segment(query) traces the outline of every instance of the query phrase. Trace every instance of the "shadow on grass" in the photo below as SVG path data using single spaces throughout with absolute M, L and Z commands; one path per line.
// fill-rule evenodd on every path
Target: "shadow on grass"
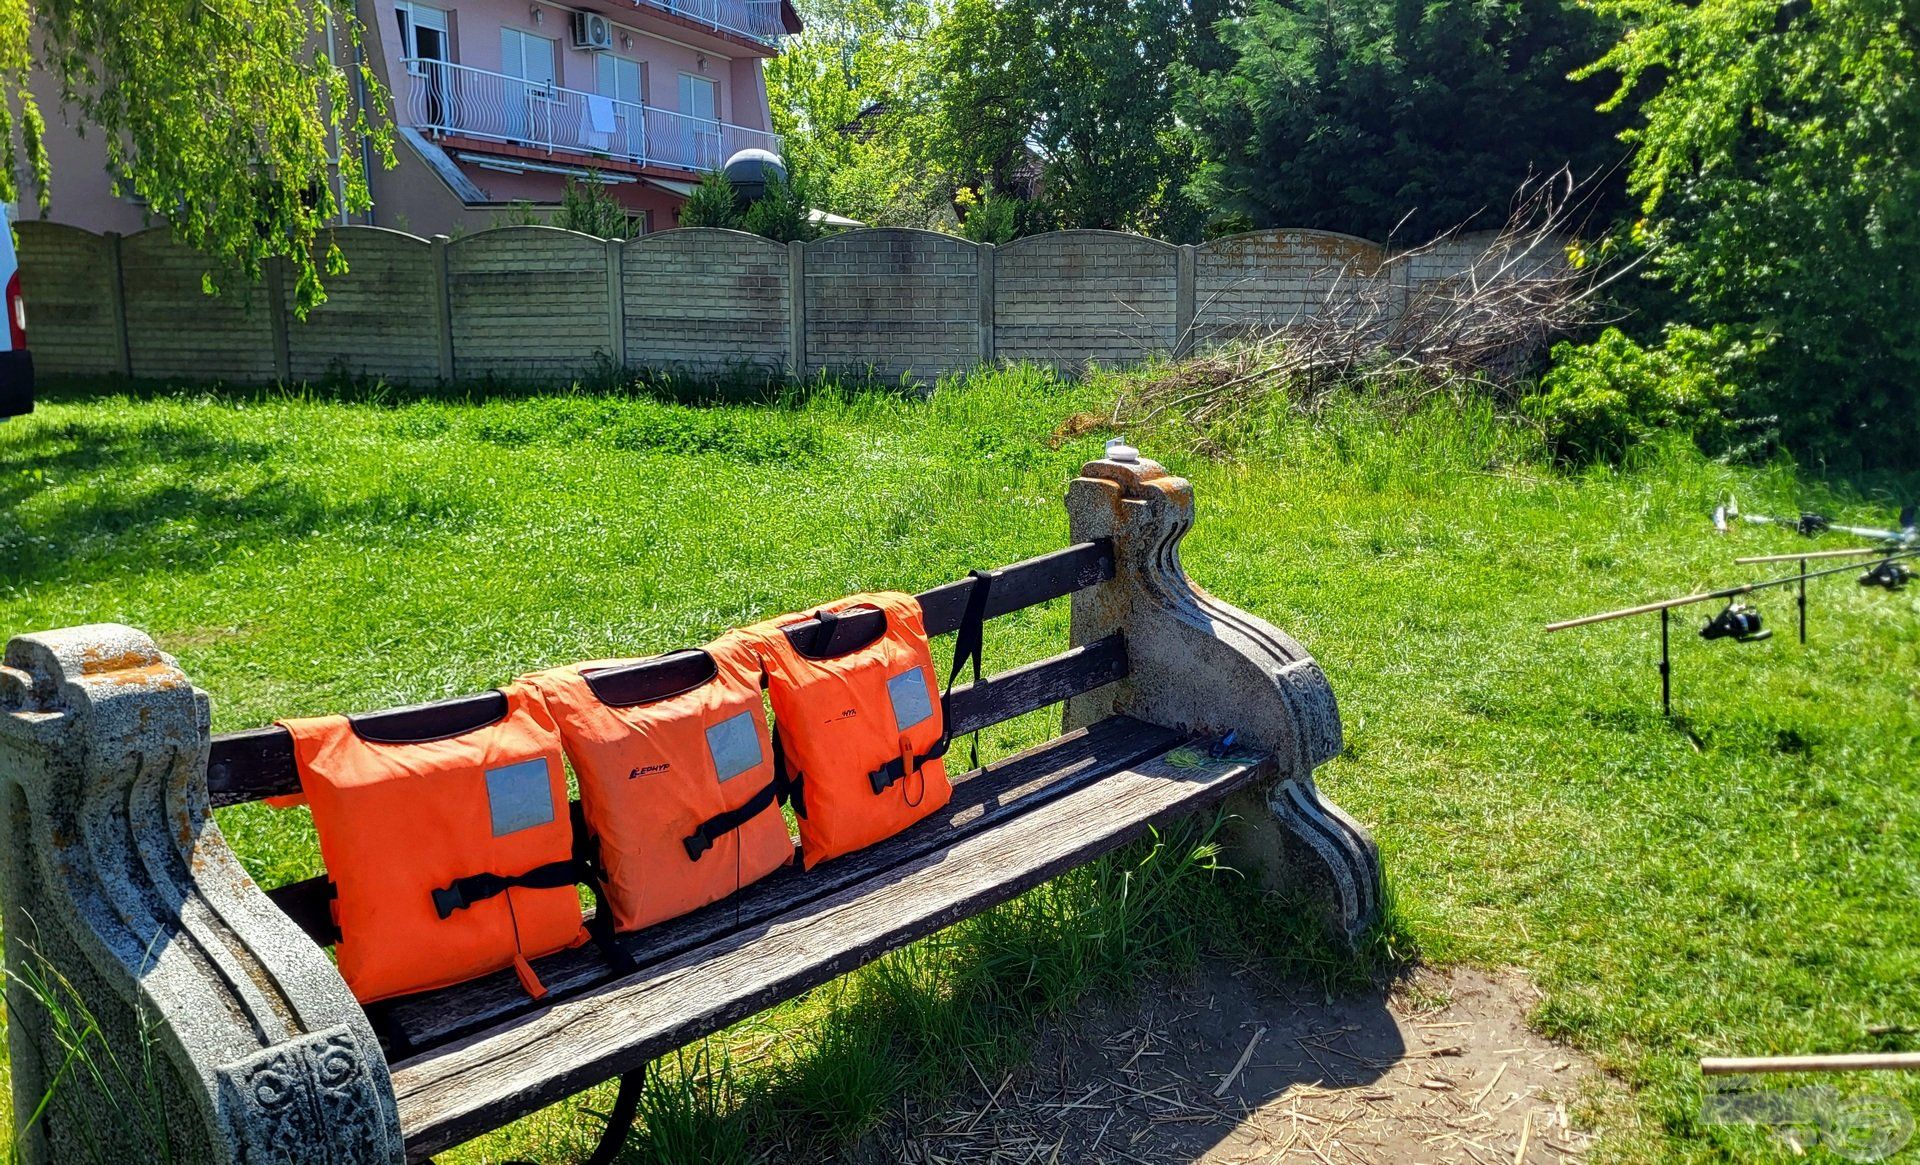
M 54 581 L 81 582 L 154 570 L 180 571 L 215 565 L 235 548 L 309 538 L 343 525 L 361 523 L 396 528 L 435 524 L 443 528 L 464 510 L 457 500 L 402 483 L 359 497 L 331 497 L 317 484 L 282 477 L 272 468 L 288 451 L 285 444 L 169 420 L 126 421 L 123 416 L 97 422 L 79 420 L 40 428 L 10 449 L 0 468 L 0 577 L 15 585 Z
M 925 395 L 923 383 L 879 377 L 873 370 L 839 370 L 799 379 L 761 365 L 739 364 L 720 369 L 678 367 L 622 369 L 603 362 L 568 383 L 518 381 L 491 377 L 415 383 L 394 383 L 378 377 L 339 372 L 315 380 L 281 384 L 248 384 L 219 381 L 196 382 L 179 378 L 155 379 L 112 375 L 43 377 L 36 386 L 39 399 L 48 403 L 83 404 L 109 396 L 135 400 L 208 399 L 246 403 L 309 401 L 393 407 L 419 402 L 462 404 L 559 396 L 635 397 L 695 407 L 742 405 L 795 408 L 814 396 L 872 392 L 912 396 Z
M 1258 967 L 1263 977 L 1285 978 L 1318 1001 L 1337 999 L 1340 1023 L 1367 1062 L 1392 1063 L 1405 1052 L 1381 988 L 1409 965 L 1402 928 L 1393 912 L 1357 950 L 1349 951 L 1321 928 L 1316 908 L 1262 894 L 1217 862 L 1217 820 L 1181 824 L 890 955 L 796 1003 L 800 1013 L 738 1030 L 650 1066 L 637 1124 L 620 1159 L 628 1163 L 727 1165 L 761 1160 L 878 1162 L 898 1159 L 903 1105 L 936 1111 L 962 1093 L 986 1089 L 1030 1059 L 1043 1022 L 1060 1017 L 1086 999 L 1135 1003 L 1152 982 L 1190 975 L 1204 958 L 1223 958 Z M 1263 1065 L 1259 1086 L 1273 1095 L 1323 1077 L 1308 1055 L 1294 1065 Z

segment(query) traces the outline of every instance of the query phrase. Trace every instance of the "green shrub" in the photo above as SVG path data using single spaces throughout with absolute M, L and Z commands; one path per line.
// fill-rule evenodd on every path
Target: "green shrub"
M 679 210 L 678 225 L 682 227 L 702 227 L 739 229 L 741 216 L 732 184 L 722 172 L 715 171 L 707 174 Z
M 577 181 L 571 177 L 566 180 L 561 206 L 552 219 L 552 225 L 602 238 L 629 238 L 635 235 L 633 216 L 616 200 L 597 176 L 591 172 L 585 181 Z
M 1553 366 L 1542 378 L 1539 393 L 1522 401 L 1524 411 L 1541 423 L 1556 455 L 1569 462 L 1620 461 L 1630 447 L 1665 433 L 1683 435 L 1709 448 L 1724 442 L 1732 428 L 1727 414 L 1737 394 L 1726 373 L 1729 363 L 1747 351 L 1726 329 L 1703 330 L 1686 326 L 1669 327 L 1661 347 L 1644 347 L 1615 328 L 1607 328 L 1598 338 L 1582 346 L 1566 341 L 1553 347 Z

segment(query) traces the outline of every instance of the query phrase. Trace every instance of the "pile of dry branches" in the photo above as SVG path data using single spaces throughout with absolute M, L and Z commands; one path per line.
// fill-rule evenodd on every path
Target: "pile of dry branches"
M 1314 306 L 1278 323 L 1213 325 L 1194 345 L 1201 353 L 1147 378 L 1116 407 L 1114 421 L 1141 423 L 1171 412 L 1204 429 L 1281 393 L 1297 409 L 1313 413 L 1337 392 L 1373 385 L 1413 385 L 1416 398 L 1470 384 L 1508 391 L 1552 338 L 1597 321 L 1600 290 L 1630 270 L 1630 264 L 1575 266 L 1565 255 L 1584 197 L 1565 171 L 1522 188 L 1504 226 L 1484 245 L 1470 246 L 1459 228 L 1412 249 L 1390 250 L 1384 261 L 1363 268 L 1353 261 L 1325 272 L 1326 290 Z M 1196 318 L 1210 318 L 1204 302 Z

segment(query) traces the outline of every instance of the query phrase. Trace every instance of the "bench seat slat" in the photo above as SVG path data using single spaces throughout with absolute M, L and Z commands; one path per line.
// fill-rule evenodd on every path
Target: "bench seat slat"
M 208 787 L 211 804 L 217 808 L 300 792 L 291 739 L 283 729 L 271 726 L 213 737 L 208 764 Z M 988 617 L 995 617 L 1058 598 L 1113 577 L 1114 565 L 1111 544 L 1105 540 L 1082 543 L 997 570 L 987 609 Z M 971 578 L 946 584 L 919 595 L 929 636 L 953 632 L 958 627 L 974 582 Z M 423 705 L 383 715 L 397 723 L 433 720 L 435 705 Z M 859 635 L 864 627 L 858 616 L 844 620 L 842 634 Z M 461 705 L 489 698 L 483 694 L 442 702 Z
M 1075 731 L 957 779 L 952 800 L 940 813 L 885 842 L 802 873 L 796 865 L 780 871 L 717 904 L 616 940 L 642 969 L 736 931 L 764 924 L 769 919 L 884 872 L 956 840 L 993 827 L 1016 814 L 1175 746 L 1183 737 L 1179 732 L 1124 717 L 1115 717 Z M 504 972 L 459 986 L 373 1005 L 369 1010 L 396 1053 L 429 1048 L 542 1005 L 529 1000 L 512 972 Z M 535 969 L 554 999 L 610 981 L 615 976 L 602 955 L 590 946 L 536 960 Z
M 394 1067 L 392 1076 L 410 1159 L 416 1161 L 681 1047 L 1099 856 L 1154 826 L 1203 808 L 1275 771 L 1270 756 L 1213 757 L 1194 747 L 1142 761 L 1016 816 L 994 828 L 959 838 L 871 879 L 714 941 L 581 997 L 564 1001 Z

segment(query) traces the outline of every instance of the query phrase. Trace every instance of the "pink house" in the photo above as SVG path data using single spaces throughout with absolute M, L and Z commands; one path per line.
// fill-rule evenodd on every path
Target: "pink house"
M 392 96 L 397 169 L 370 168 L 374 210 L 349 220 L 427 234 L 485 228 L 517 201 L 547 208 L 559 201 L 567 177 L 596 179 L 650 231 L 671 228 L 692 186 L 743 147 L 777 150 L 761 63 L 779 51 L 779 39 L 801 27 L 789 0 L 357 0 L 368 57 Z M 148 224 L 145 207 L 110 192 L 98 130 L 83 135 L 65 123 L 45 86 L 37 86 L 49 116 L 49 150 L 55 173 L 51 218 L 95 230 L 135 231 Z

